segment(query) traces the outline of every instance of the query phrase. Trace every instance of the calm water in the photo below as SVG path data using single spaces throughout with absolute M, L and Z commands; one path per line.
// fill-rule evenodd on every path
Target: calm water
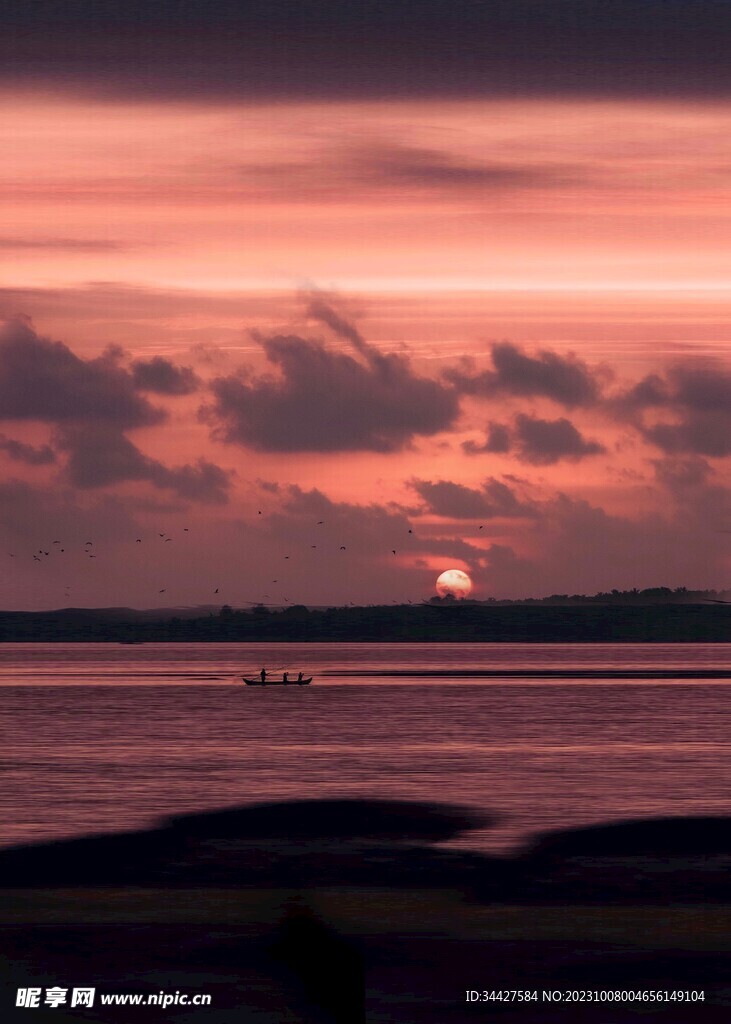
M 502 813 L 501 826 L 472 836 L 463 844 L 503 850 L 536 831 L 633 816 L 671 814 L 730 814 L 731 684 L 719 682 L 632 682 L 631 669 L 731 668 L 731 645 L 576 645 L 236 644 L 56 645 L 1 644 L 0 648 L 0 844 L 144 826 L 167 814 L 267 800 L 339 796 L 400 798 L 456 802 Z M 626 668 L 630 679 L 610 682 L 435 679 L 421 684 L 418 669 L 503 668 Z M 259 690 L 240 686 L 241 671 L 257 672 L 263 664 L 273 671 L 305 669 L 317 678 L 310 688 Z M 377 676 L 379 670 L 413 668 L 414 678 L 396 681 Z M 374 676 L 355 679 L 321 674 L 356 668 L 373 670 Z

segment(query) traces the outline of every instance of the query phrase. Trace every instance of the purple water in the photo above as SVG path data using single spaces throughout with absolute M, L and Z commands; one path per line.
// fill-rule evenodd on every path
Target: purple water
M 486 849 L 509 849 L 536 831 L 646 815 L 731 813 L 728 781 L 731 746 L 731 685 L 721 682 L 632 682 L 631 669 L 731 668 L 731 645 L 305 644 L 92 644 L 5 644 L 0 647 L 0 838 L 2 844 L 147 826 L 169 814 L 269 800 L 341 796 L 393 798 L 460 803 L 501 813 L 498 827 L 469 835 L 461 844 Z M 626 669 L 629 679 L 613 681 L 432 680 L 322 677 L 324 670 L 504 668 Z M 258 672 L 262 667 L 316 676 L 310 688 L 260 690 L 241 686 L 240 674 Z

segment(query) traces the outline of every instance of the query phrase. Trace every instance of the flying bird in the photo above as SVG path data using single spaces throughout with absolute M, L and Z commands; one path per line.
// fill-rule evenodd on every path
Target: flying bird
M 189 532 L 189 528 L 183 528 L 183 532 Z
M 214 592 L 214 593 L 218 593 L 219 592 L 219 588 L 216 588 Z
M 395 555 L 396 555 L 396 550 L 394 549 L 392 549 L 392 554 Z
M 408 532 L 410 534 L 412 534 L 413 533 L 412 529 L 409 529 Z
M 165 533 L 159 533 L 159 537 L 165 537 Z
M 55 544 L 59 544 L 61 543 L 60 540 L 55 540 L 51 543 Z
M 169 538 L 169 537 L 165 539 L 165 542 L 171 542 L 172 538 Z
M 483 525 L 481 525 L 477 528 L 480 530 L 482 530 L 484 528 Z
M 311 545 L 312 550 L 313 549 L 316 549 L 316 545 Z
M 166 588 L 164 588 L 160 590 L 159 589 L 158 593 L 162 593 L 166 592 Z
M 340 550 L 346 550 L 346 547 L 344 546 L 340 546 Z

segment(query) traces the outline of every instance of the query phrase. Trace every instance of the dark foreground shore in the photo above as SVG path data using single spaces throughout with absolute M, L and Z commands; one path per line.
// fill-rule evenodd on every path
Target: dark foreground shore
M 407 1024 L 582 1022 L 605 1024 L 646 1019 L 682 1023 L 731 1020 L 731 819 L 719 817 L 642 820 L 542 835 L 512 857 L 493 857 L 442 846 L 444 841 L 490 822 L 465 809 L 407 803 L 337 800 L 261 805 L 175 818 L 150 831 L 90 837 L 0 850 L 2 987 L 0 1020 L 107 1022 L 148 1020 L 216 1024 L 360 1024 L 365 1021 Z M 17 989 L 94 986 L 96 1005 L 28 1008 L 16 1006 Z M 175 994 L 211 996 L 211 1006 L 101 1006 L 101 994 Z

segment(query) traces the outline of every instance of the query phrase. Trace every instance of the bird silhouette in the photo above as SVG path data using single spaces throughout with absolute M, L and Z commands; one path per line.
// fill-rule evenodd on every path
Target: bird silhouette
M 142 541 L 139 537 L 136 541 L 136 543 L 141 543 Z
M 189 532 L 189 528 L 183 528 L 183 532 Z
M 9 553 L 10 558 L 11 557 L 15 557 L 15 555 L 13 553 Z
M 392 554 L 395 555 L 396 555 L 396 550 L 394 549 L 392 549 Z
M 94 554 L 91 554 L 90 553 L 89 558 L 95 558 L 98 557 Z
M 316 545 L 311 545 L 312 550 L 313 549 L 316 549 Z
M 54 544 L 59 544 L 61 543 L 60 540 L 55 540 L 51 542 Z
M 480 525 L 478 529 L 481 530 L 484 528 L 483 525 Z
M 164 588 L 160 590 L 159 589 L 158 593 L 162 593 L 166 592 L 166 588 Z
M 263 514 L 261 510 L 259 510 L 258 513 L 258 515 L 262 515 Z
M 216 588 L 214 592 L 215 593 L 217 594 L 219 592 L 219 588 Z
M 287 560 L 288 560 L 290 556 L 284 556 L 284 559 Z
M 346 547 L 344 546 L 340 546 L 340 550 L 346 550 Z
M 159 533 L 159 537 L 161 537 L 161 538 L 165 536 L 165 533 Z
M 409 529 L 408 532 L 410 534 L 412 534 L 413 533 L 412 529 Z
M 165 542 L 171 542 L 172 538 L 167 538 L 166 537 Z
M 33 555 L 33 559 L 39 562 L 42 560 L 36 555 Z
M 318 521 L 316 525 L 323 525 L 324 523 L 324 521 Z
M 86 541 L 84 546 L 88 546 L 93 545 L 93 541 L 88 540 L 90 541 Z

